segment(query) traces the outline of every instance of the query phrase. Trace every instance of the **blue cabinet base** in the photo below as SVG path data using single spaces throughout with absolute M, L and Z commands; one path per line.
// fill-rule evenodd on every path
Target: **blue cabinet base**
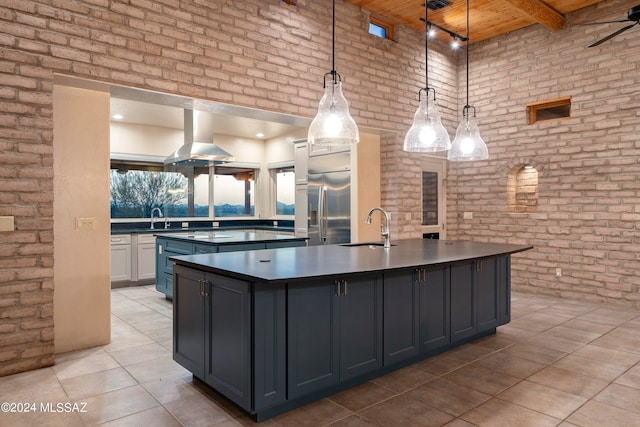
M 181 258 L 173 272 L 174 306 L 174 359 L 210 387 L 258 421 L 262 421 L 495 333 L 498 326 L 508 323 L 510 316 L 510 270 L 509 254 L 435 266 L 423 266 L 374 273 L 370 272 L 341 276 L 300 277 L 281 283 L 250 281 L 181 264 Z M 244 297 L 223 299 L 215 296 L 215 289 L 231 285 Z M 230 325 L 226 318 L 212 318 L 211 311 L 229 313 Z M 188 306 L 180 301 L 194 301 L 202 310 L 185 310 Z M 228 379 L 220 387 L 211 379 L 217 377 Z M 192 345 L 191 338 L 204 340 L 204 345 Z M 221 328 L 218 334 L 208 332 L 208 328 Z M 217 360 L 239 362 L 216 364 Z
M 337 393 L 341 392 L 362 384 L 379 377 L 437 355 L 476 340 L 496 333 L 496 329 L 494 329 L 471 336 L 467 340 L 446 346 L 422 355 L 407 359 L 390 366 L 383 367 L 373 372 L 340 383 L 295 399 L 291 399 L 281 404 L 266 408 L 257 412 L 253 411 L 249 411 L 232 401 L 202 380 L 195 375 L 193 376 L 193 380 L 206 389 L 220 398 L 242 411 L 250 415 L 253 420 L 257 422 L 262 422 L 292 410 L 314 402 Z

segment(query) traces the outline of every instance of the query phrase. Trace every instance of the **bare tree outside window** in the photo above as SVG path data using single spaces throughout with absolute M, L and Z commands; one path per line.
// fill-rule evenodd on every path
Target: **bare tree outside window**
M 129 171 L 123 174 L 111 169 L 111 186 L 110 190 L 111 198 L 111 218 L 136 218 L 149 217 L 152 209 L 158 207 L 167 215 L 180 216 L 167 211 L 175 211 L 179 206 L 186 205 L 186 198 L 187 180 L 182 174 L 165 172 Z

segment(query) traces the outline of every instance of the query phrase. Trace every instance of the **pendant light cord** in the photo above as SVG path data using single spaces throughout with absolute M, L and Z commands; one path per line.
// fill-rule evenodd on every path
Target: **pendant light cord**
M 469 101 L 469 6 L 470 0 L 467 0 L 466 17 L 467 24 L 466 27 L 466 85 L 466 101 L 465 110 L 468 116 L 468 109 L 470 108 Z
M 425 3 L 425 83 L 427 91 L 426 95 L 428 98 L 428 91 L 429 87 L 428 80 L 428 43 L 429 35 L 428 12 L 428 0 L 426 0 Z
M 334 84 L 336 83 L 337 79 L 337 73 L 335 69 L 335 41 L 336 23 L 335 12 L 336 8 L 335 4 L 335 0 L 332 0 L 332 69 L 331 73 L 333 78 Z

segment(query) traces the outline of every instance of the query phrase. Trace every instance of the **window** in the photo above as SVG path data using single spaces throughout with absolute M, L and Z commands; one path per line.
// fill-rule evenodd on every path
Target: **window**
M 276 172 L 276 215 L 295 215 L 295 175 L 293 167 L 290 168 L 278 169 Z
M 570 118 L 571 102 L 571 97 L 564 97 L 550 100 L 531 103 L 527 104 L 527 108 L 528 124 L 533 124 L 546 121 Z
M 375 36 L 382 38 L 393 40 L 394 36 L 393 29 L 393 24 L 388 21 L 384 18 L 371 16 L 369 26 L 369 33 Z
M 438 172 L 432 172 L 422 171 L 422 225 L 438 225 L 438 204 L 439 200 L 438 189 Z
M 216 167 L 214 179 L 214 217 L 247 216 L 255 216 L 255 170 L 251 169 Z
M 255 216 L 255 169 L 248 168 L 214 167 L 213 192 L 214 202 L 210 200 L 210 176 L 208 167 L 180 167 L 179 171 L 167 171 L 162 164 L 115 160 L 111 163 L 110 182 L 110 197 L 111 218 L 149 218 L 153 208 L 160 208 L 164 216 L 172 218 L 209 218 L 212 204 L 215 217 L 248 216 Z
M 117 169 L 112 169 L 110 173 L 110 200 L 111 218 L 149 218 L 153 208 L 160 208 L 165 216 L 172 217 L 179 217 L 208 216 L 208 192 L 204 200 L 195 200 L 195 204 L 189 202 L 189 179 L 181 173 L 173 172 L 166 172 L 159 170 L 130 170 L 122 167 Z M 199 176 L 197 180 L 208 180 L 208 177 Z

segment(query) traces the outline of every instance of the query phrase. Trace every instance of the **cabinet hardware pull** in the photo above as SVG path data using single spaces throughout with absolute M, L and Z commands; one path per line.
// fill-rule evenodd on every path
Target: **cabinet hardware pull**
M 341 285 L 340 281 L 336 280 L 334 282 L 336 286 L 336 296 L 340 296 L 341 295 L 341 291 L 340 287 Z
M 347 285 L 348 287 L 348 283 L 345 279 L 343 282 L 344 287 L 343 290 L 344 288 L 343 295 L 347 296 L 346 295 L 348 294 L 348 290 Z

